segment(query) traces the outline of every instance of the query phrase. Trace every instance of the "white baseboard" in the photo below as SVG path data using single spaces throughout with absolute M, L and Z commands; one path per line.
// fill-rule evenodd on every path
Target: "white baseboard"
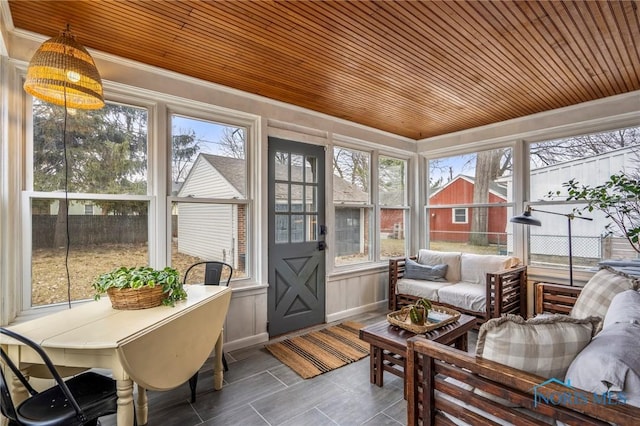
M 331 314 L 326 315 L 326 322 L 328 323 L 336 321 L 339 321 L 352 316 L 368 312 L 382 309 L 386 307 L 388 303 L 386 299 L 367 305 L 365 305 Z
M 244 348 L 262 343 L 268 342 L 269 338 L 268 333 L 265 332 L 247 337 L 224 343 L 223 348 L 226 352 L 232 351 Z

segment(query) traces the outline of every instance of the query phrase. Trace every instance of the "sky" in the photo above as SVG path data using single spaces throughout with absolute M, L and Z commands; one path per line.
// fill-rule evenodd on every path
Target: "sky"
M 222 154 L 217 143 L 222 137 L 224 128 L 229 126 L 222 125 L 212 122 L 183 117 L 184 116 L 172 115 L 172 132 L 178 134 L 191 129 L 195 130 L 196 139 L 201 141 L 200 145 L 202 153 L 215 154 Z

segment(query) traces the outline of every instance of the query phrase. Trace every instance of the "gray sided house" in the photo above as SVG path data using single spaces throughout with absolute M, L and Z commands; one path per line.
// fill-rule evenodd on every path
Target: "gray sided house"
M 335 215 L 335 251 L 337 256 L 343 256 L 363 254 L 368 246 L 366 242 L 370 237 L 368 234 L 371 228 L 371 216 L 367 214 L 368 210 L 357 206 L 364 206 L 370 204 L 369 195 L 352 184 L 336 175 L 333 175 L 333 186 L 334 202 L 338 203 L 342 202 L 346 205 L 339 208 L 336 204 Z
M 179 252 L 206 260 L 219 260 L 227 262 L 236 268 L 244 261 L 246 246 L 244 227 L 246 219 L 243 205 L 231 204 L 181 203 L 178 212 L 178 232 L 177 243 Z M 245 160 L 208 154 L 199 154 L 178 193 L 179 197 L 226 199 L 245 199 Z

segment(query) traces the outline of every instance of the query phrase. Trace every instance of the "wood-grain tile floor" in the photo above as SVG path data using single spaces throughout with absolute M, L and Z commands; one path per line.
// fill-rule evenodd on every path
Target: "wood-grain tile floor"
M 149 426 L 209 426 L 240 425 L 247 426 L 286 425 L 298 426 L 347 425 L 364 425 L 377 426 L 406 424 L 406 402 L 403 397 L 403 381 L 396 376 L 385 374 L 384 388 L 369 383 L 369 357 L 316 377 L 304 380 L 266 351 L 263 345 L 226 353 L 229 369 L 224 376 L 224 387 L 219 391 L 213 391 L 211 362 L 206 363 L 200 372 L 196 403 L 190 403 L 190 391 L 187 383 L 171 391 L 161 392 L 149 391 Z M 366 313 L 350 319 L 366 325 L 385 319 L 386 311 Z M 101 418 L 102 426 L 115 426 L 115 415 Z

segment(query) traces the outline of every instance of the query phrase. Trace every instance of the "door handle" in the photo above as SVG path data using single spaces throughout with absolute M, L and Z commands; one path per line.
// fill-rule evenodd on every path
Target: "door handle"
M 326 242 L 322 241 L 319 241 L 318 244 L 318 250 L 323 251 L 327 248 L 327 246 Z

